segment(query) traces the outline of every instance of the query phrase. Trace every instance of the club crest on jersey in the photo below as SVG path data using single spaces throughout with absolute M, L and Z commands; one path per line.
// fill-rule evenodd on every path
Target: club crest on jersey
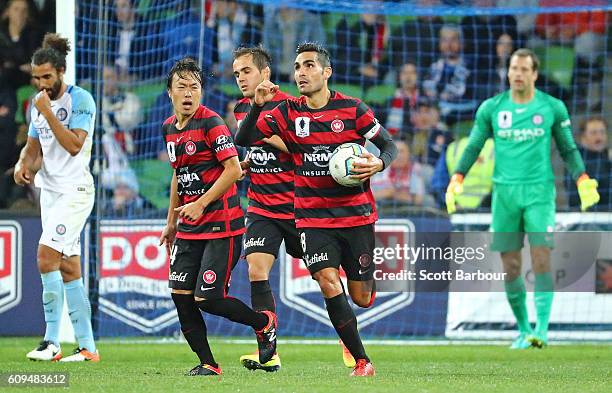
M 58 224 L 56 228 L 56 233 L 59 235 L 64 235 L 66 233 L 66 229 L 65 225 L 61 224 Z
M 299 117 L 295 119 L 295 123 L 296 135 L 301 138 L 309 137 L 310 133 L 309 128 L 310 118 L 306 117 Z
M 365 268 L 366 267 L 367 267 L 371 264 L 372 260 L 371 256 L 367 254 L 362 254 L 359 258 L 358 260 L 360 265 Z
M 498 114 L 498 127 L 501 128 L 511 128 L 512 126 L 512 112 L 508 111 L 500 111 Z
M 535 114 L 532 118 L 532 121 L 534 125 L 541 125 L 543 122 L 543 116 L 539 114 Z
M 203 273 L 203 281 L 207 284 L 211 284 L 215 282 L 216 280 L 216 274 L 215 272 L 211 270 L 208 270 Z
M 68 115 L 67 110 L 64 108 L 59 108 L 56 113 L 56 118 L 61 121 L 67 120 L 66 119 Z
M 185 150 L 186 154 L 191 155 L 195 154 L 197 149 L 196 146 L 196 145 L 193 141 L 189 140 L 185 145 Z
M 342 132 L 344 129 L 344 125 L 343 121 L 339 119 L 336 119 L 332 121 L 331 126 L 332 131 L 338 133 Z

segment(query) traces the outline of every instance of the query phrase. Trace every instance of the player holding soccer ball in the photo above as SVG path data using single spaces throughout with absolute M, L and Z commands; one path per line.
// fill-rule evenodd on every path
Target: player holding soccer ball
M 370 307 L 375 297 L 373 274 L 374 223 L 377 219 L 374 199 L 369 187 L 369 177 L 389 166 L 396 154 L 396 149 L 388 132 L 377 122 L 371 109 L 359 100 L 328 89 L 327 83 L 332 74 L 328 51 L 318 44 L 306 43 L 298 46 L 294 69 L 294 77 L 302 97 L 283 101 L 265 117 L 260 118 L 262 107 L 276 95 L 279 87 L 266 79 L 256 89 L 253 106 L 239 128 L 236 138 L 238 144 L 248 146 L 259 140 L 277 135 L 285 142 L 295 161 L 295 216 L 304 255 L 303 259 L 310 273 L 320 286 L 332 325 L 356 361 L 352 376 L 374 376 L 374 369 L 364 349 L 357 328 L 356 317 L 348 302 L 339 275 L 339 266 L 343 267 L 348 279 L 348 290 L 354 302 L 361 307 Z M 329 171 L 328 164 L 332 151 L 342 143 L 355 142 L 362 145 L 371 140 L 381 151 L 379 159 L 368 153 L 364 155 L 365 160 L 354 165 L 355 177 L 364 182 L 355 187 L 344 187 L 335 182 Z
M 512 54 L 508 74 L 510 89 L 483 102 L 477 111 L 475 124 L 467 147 L 447 188 L 446 201 L 449 215 L 456 210 L 455 196 L 462 192 L 463 178 L 477 158 L 487 138 L 494 138 L 495 150 L 494 186 L 492 204 L 492 230 L 494 234 L 491 250 L 500 251 L 506 278 L 505 287 L 508 301 L 518 324 L 519 336 L 511 345 L 511 349 L 540 348 L 547 345 L 548 326 L 554 288 L 550 263 L 550 251 L 553 246 L 551 233 L 555 225 L 555 189 L 550 150 L 552 138 L 577 184 L 583 211 L 598 202 L 597 181 L 589 178 L 580 155 L 573 140 L 568 112 L 563 102 L 534 88 L 539 64 L 537 56 L 529 49 L 519 49 Z M 532 265 L 535 276 L 535 301 L 537 320 L 534 332 L 529 323 L 525 301 L 526 291 L 521 272 L 521 250 L 523 243 L 524 232 L 528 232 Z
M 70 49 L 68 40 L 53 34 L 46 34 L 41 47 L 32 56 L 32 76 L 39 91 L 33 100 L 27 142 L 15 167 L 14 178 L 18 185 L 29 184 L 33 179 L 35 185 L 41 189 L 41 218 L 43 230 L 39 243 L 37 255 L 38 265 L 42 280 L 43 292 L 42 296 L 46 328 L 45 336 L 40 345 L 26 355 L 30 360 L 76 362 L 90 361 L 97 363 L 100 359 L 92 332 L 90 303 L 82 282 L 80 256 L 81 250 L 80 235 L 94 204 L 94 182 L 89 170 L 96 106 L 90 93 L 79 87 L 66 84 L 63 79 L 66 68 L 66 57 Z M 62 358 L 59 340 L 60 322 L 65 296 L 79 347 L 70 355 Z M 31 166 L 42 153 L 42 167 L 32 180 Z
M 283 239 L 288 253 L 297 258 L 303 257 L 298 233 L 295 224 L 293 204 L 294 194 L 294 166 L 292 158 L 283 142 L 277 135 L 271 140 L 258 141 L 250 147 L 248 157 L 249 169 L 251 181 L 248 192 L 249 204 L 247 211 L 246 230 L 243 243 L 245 256 L 248 264 L 248 272 L 251 289 L 251 305 L 255 311 L 267 310 L 275 312 L 275 301 L 269 281 L 269 273 L 278 254 L 279 248 Z M 241 122 L 250 110 L 255 94 L 256 87 L 265 79 L 269 79 L 271 62 L 270 54 L 262 47 L 239 47 L 234 53 L 233 69 L 236 82 L 245 97 L 239 101 L 234 109 L 236 121 Z M 240 361 L 247 368 L 253 370 L 277 371 L 281 365 L 280 357 L 276 353 L 266 364 L 260 364 L 258 353 L 242 355 Z M 270 102 L 265 103 L 259 118 L 264 116 L 281 102 L 292 97 L 279 90 Z

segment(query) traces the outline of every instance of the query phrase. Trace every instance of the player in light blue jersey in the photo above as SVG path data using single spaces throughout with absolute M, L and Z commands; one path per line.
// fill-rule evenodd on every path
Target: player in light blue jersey
M 66 56 L 70 49 L 68 40 L 53 34 L 46 34 L 42 46 L 32 56 L 32 74 L 39 92 L 33 100 L 27 144 L 21 152 L 14 174 L 15 182 L 20 185 L 30 184 L 34 179 L 34 184 L 41 189 L 41 218 L 43 231 L 38 246 L 37 259 L 43 287 L 42 299 L 46 324 L 45 337 L 39 346 L 26 355 L 29 359 L 52 361 L 99 361 L 100 357 L 96 348 L 92 332 L 90 303 L 81 278 L 80 247 L 80 234 L 94 205 L 94 184 L 89 168 L 96 109 L 95 103 L 90 93 L 76 86 L 67 85 L 63 80 L 66 64 Z M 62 357 L 59 341 L 59 327 L 65 296 L 79 347 L 70 356 Z M 32 165 L 42 154 L 42 166 L 32 179 Z

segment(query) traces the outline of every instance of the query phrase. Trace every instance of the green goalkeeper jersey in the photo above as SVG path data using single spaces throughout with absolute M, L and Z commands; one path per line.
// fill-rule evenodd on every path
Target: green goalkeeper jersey
M 470 135 L 468 145 L 456 169 L 458 173 L 466 174 L 478 156 L 488 137 L 494 139 L 495 164 L 493 182 L 503 184 L 516 184 L 535 183 L 554 180 L 551 158 L 551 137 L 555 139 L 556 146 L 574 178 L 577 179 L 584 171 L 584 165 L 573 139 L 569 114 L 563 102 L 547 94 L 536 89 L 532 100 L 525 104 L 518 104 L 513 101 L 509 90 L 488 99 L 481 104 L 477 112 L 475 123 Z

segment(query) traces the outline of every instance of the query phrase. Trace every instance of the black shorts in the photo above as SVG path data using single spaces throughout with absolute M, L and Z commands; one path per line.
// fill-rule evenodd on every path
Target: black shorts
M 246 223 L 246 233 L 243 240 L 244 246 L 244 256 L 254 253 L 263 253 L 278 256 L 279 247 L 284 239 L 287 253 L 297 258 L 302 258 L 302 250 L 299 239 L 299 235 L 295 225 L 295 221 L 290 219 L 279 219 L 271 218 L 252 213 L 248 213 Z
M 365 281 L 372 280 L 375 267 L 373 260 L 373 253 L 375 245 L 374 228 L 373 223 L 363 226 L 344 228 L 299 228 L 300 239 L 304 252 L 303 260 L 311 275 L 329 266 L 338 269 L 341 265 L 350 281 Z
M 234 268 L 240 257 L 241 245 L 241 235 L 230 237 L 205 240 L 196 240 L 176 239 L 171 250 L 169 281 L 169 287 L 173 289 L 186 290 L 193 290 L 195 296 L 207 299 L 224 298 L 227 294 L 232 269 Z

